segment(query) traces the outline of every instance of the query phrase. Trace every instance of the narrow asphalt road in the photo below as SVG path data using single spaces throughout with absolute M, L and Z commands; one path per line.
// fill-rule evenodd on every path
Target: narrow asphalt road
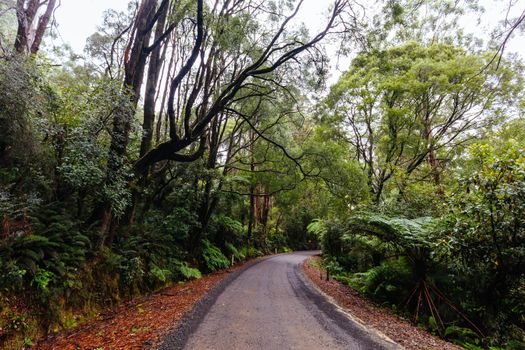
M 398 345 L 383 339 L 374 332 L 353 321 L 317 291 L 300 271 L 300 264 L 315 252 L 299 252 L 297 253 L 275 256 L 258 263 L 243 271 L 231 281 L 227 281 L 216 294 L 196 307 L 200 309 L 186 327 L 168 338 L 160 349 L 222 350 L 297 349 L 400 349 Z

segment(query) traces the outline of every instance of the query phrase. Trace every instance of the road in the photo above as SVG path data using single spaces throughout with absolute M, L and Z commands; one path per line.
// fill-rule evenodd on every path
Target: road
M 187 327 L 183 334 L 166 341 L 160 349 L 176 349 L 181 348 L 195 350 L 272 349 L 400 349 L 398 345 L 383 339 L 372 330 L 368 330 L 353 320 L 319 293 L 306 279 L 300 271 L 300 264 L 314 252 L 299 252 L 290 254 L 278 255 L 262 261 L 241 272 L 233 281 L 229 281 L 217 295 L 200 306 L 201 315 L 193 319 L 193 326 Z

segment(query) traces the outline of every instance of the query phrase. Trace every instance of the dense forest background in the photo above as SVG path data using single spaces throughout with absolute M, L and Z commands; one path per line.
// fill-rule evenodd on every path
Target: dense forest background
M 323 248 L 325 269 L 333 276 L 442 337 L 468 348 L 525 349 L 525 137 L 523 63 L 518 56 L 505 55 L 505 44 L 522 29 L 524 14 L 514 16 L 516 5 L 510 4 L 508 14 L 491 35 L 466 35 L 460 24 L 464 16 L 488 16 L 475 1 L 387 1 L 375 3 L 376 15 L 365 6 L 346 0 L 334 0 L 319 32 L 312 33 L 294 20 L 302 1 L 222 0 L 153 0 L 131 1 L 127 12 L 107 11 L 97 32 L 90 37 L 82 55 L 45 43 L 57 33 L 52 14 L 60 3 L 54 0 L 4 0 L 0 1 L 0 305 L 0 344 L 13 347 L 28 345 L 43 334 L 71 328 L 100 309 L 168 285 L 228 267 L 231 263 L 270 253 Z M 353 58 L 336 84 L 328 88 L 327 80 L 337 55 Z

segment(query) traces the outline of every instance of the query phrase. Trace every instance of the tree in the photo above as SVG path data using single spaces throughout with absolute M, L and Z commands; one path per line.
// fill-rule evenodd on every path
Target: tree
M 482 306 L 477 314 L 492 331 L 502 334 L 513 324 L 523 328 L 523 318 L 519 315 L 524 306 L 523 301 L 523 293 L 525 262 L 525 167 L 523 134 L 523 120 L 517 120 L 508 124 L 485 141 L 472 145 L 465 160 L 466 165 L 463 174 L 456 185 L 458 195 L 450 199 L 451 219 L 454 225 L 447 238 L 450 250 L 451 264 L 458 275 L 463 276 L 470 284 L 464 301 Z
M 460 0 L 452 2 L 445 0 L 394 0 L 380 3 L 382 11 L 371 19 L 372 25 L 367 28 L 367 34 L 363 50 L 382 50 L 403 44 L 410 41 L 416 41 L 425 45 L 429 45 L 437 43 L 445 43 L 468 48 L 480 48 L 482 43 L 481 39 L 465 32 L 462 21 L 467 15 L 471 18 L 475 16 L 479 17 L 483 15 L 483 8 L 477 0 Z
M 16 51 L 20 53 L 26 53 L 35 54 L 39 51 L 42 40 L 47 29 L 52 15 L 57 5 L 57 0 L 17 0 L 16 5 L 16 11 L 18 24 L 18 28 L 14 45 Z M 42 7 L 44 9 L 42 15 L 37 16 Z
M 175 107 L 175 97 L 178 90 L 182 88 L 181 82 L 188 74 L 196 62 L 200 51 L 203 47 L 204 29 L 202 2 L 198 0 L 197 23 L 197 33 L 191 55 L 171 82 L 167 102 L 167 108 L 169 120 L 170 139 L 154 148 L 138 160 L 135 165 L 136 170 L 142 173 L 155 163 L 163 160 L 190 161 L 198 157 L 201 153 L 201 147 L 192 155 L 177 153 L 186 149 L 202 137 L 213 120 L 231 104 L 237 102 L 241 91 L 248 91 L 255 86 L 256 80 L 264 80 L 267 75 L 273 72 L 303 52 L 313 48 L 319 42 L 338 24 L 337 20 L 348 4 L 342 0 L 336 0 L 332 12 L 325 29 L 313 38 L 305 42 L 299 38 L 295 42 L 288 37 L 287 41 L 294 44 L 282 45 L 283 35 L 288 24 L 295 16 L 301 5 L 300 1 L 290 16 L 280 15 L 283 20 L 275 33 L 268 36 L 265 46 L 257 45 L 257 52 L 239 52 L 246 55 L 242 61 L 237 57 L 232 63 L 236 62 L 242 65 L 234 71 L 234 75 L 229 78 L 229 82 L 222 85 L 215 91 L 207 91 L 208 85 L 203 82 L 216 80 L 215 75 L 220 73 L 207 64 L 202 64 L 198 69 L 198 79 L 192 84 L 184 106 L 185 112 L 180 121 L 180 125 L 176 125 L 178 117 Z M 234 12 L 241 3 L 231 4 L 225 2 L 223 8 L 219 7 L 219 16 L 225 13 Z M 210 49 L 206 49 L 202 53 L 213 58 L 214 44 Z M 241 99 L 257 97 L 257 90 L 244 95 Z M 196 105 L 198 96 L 205 97 Z M 247 9 L 255 5 L 250 2 L 250 6 L 241 7 Z M 205 58 L 201 62 L 209 62 Z M 192 113 L 192 109 L 199 113 Z
M 0 3 L 0 50 L 2 50 L 2 55 L 5 56 L 8 52 L 14 45 L 13 41 L 15 37 L 16 33 L 16 13 L 13 11 L 15 7 L 14 0 L 6 0 Z
M 426 169 L 419 177 L 424 179 L 430 175 L 439 186 L 442 169 L 457 149 L 474 136 L 472 131 L 494 122 L 494 117 L 511 100 L 519 97 L 522 82 L 520 76 L 514 74 L 510 64 L 496 71 L 493 67 L 480 74 L 490 56 L 470 55 L 462 49 L 446 44 L 434 44 L 427 47 L 411 42 L 399 47 L 383 51 L 360 54 L 353 62 L 350 68 L 333 88 L 327 100 L 328 113 L 338 124 L 340 128 L 338 132 L 349 144 L 355 152 L 355 159 L 359 161 L 368 176 L 369 185 L 377 203 L 381 200 L 385 185 L 390 180 L 398 176 L 398 189 L 401 193 L 416 169 Z
M 131 27 L 125 29 L 132 30 L 125 52 L 124 69 L 122 88 L 122 94 L 128 94 L 131 107 L 117 110 L 113 119 L 111 143 L 108 153 L 107 180 L 106 184 L 107 188 L 125 181 L 126 174 L 122 171 L 125 166 L 125 161 L 132 122 L 139 99 L 147 61 L 152 49 L 149 44 L 152 31 L 161 14 L 168 5 L 168 1 L 164 1 L 157 7 L 157 0 L 144 0 L 138 8 Z M 113 242 L 115 228 L 114 214 L 122 215 L 124 210 L 115 211 L 114 203 L 108 199 L 101 204 L 97 211 L 101 211 L 102 227 L 102 233 L 109 233 L 105 239 L 105 243 L 109 245 Z M 159 45 L 160 42 L 153 45 Z
M 131 2 L 128 6 L 128 10 L 119 12 L 109 8 L 104 14 L 103 23 L 97 28 L 97 32 L 93 33 L 87 40 L 86 45 L 84 50 L 87 55 L 86 60 L 86 64 L 93 67 L 95 71 L 112 79 L 121 81 L 123 78 L 126 47 L 130 39 L 133 20 L 137 10 L 137 3 Z
M 276 15 L 276 21 L 282 20 L 275 34 L 269 29 L 257 42 L 247 41 L 241 36 L 253 33 L 256 15 L 250 11 L 253 5 L 257 12 L 266 10 L 259 1 L 237 2 L 218 2 L 205 18 L 205 7 L 202 0 L 197 1 L 196 9 L 164 0 L 157 6 L 157 2 L 144 0 L 139 7 L 134 20 L 130 42 L 127 49 L 123 87 L 125 92 L 129 90 L 133 109 L 137 106 L 148 58 L 150 63 L 145 104 L 144 134 L 142 139 L 141 156 L 133 165 L 139 177 L 146 175 L 151 166 L 161 161 L 193 162 L 204 154 L 207 130 L 226 109 L 235 110 L 235 105 L 246 99 L 259 98 L 272 91 L 260 89 L 260 82 L 279 85 L 270 75 L 300 54 L 314 48 L 338 23 L 339 18 L 347 6 L 347 1 L 336 0 L 325 30 L 308 40 L 300 33 L 290 37 L 285 34 L 288 24 L 296 15 L 302 2 L 298 3 L 291 15 L 285 15 L 282 8 Z M 193 31 L 193 41 L 189 43 L 190 51 L 186 51 L 187 46 L 181 46 L 184 58 L 168 65 L 169 82 L 163 92 L 167 114 L 166 128 L 170 138 L 151 149 L 152 131 L 158 86 L 160 67 L 166 61 L 160 59 L 162 45 L 167 45 L 179 29 L 191 37 Z M 119 180 L 126 156 L 133 114 L 119 113 L 114 119 L 112 142 L 108 158 L 108 185 Z M 108 202 L 103 205 L 102 216 L 102 232 L 112 232 L 112 204 Z M 186 22 L 180 20 L 182 14 L 192 14 L 196 18 L 188 31 Z M 177 52 L 174 48 L 163 53 L 164 58 L 169 53 L 176 56 Z M 165 23 L 169 7 L 171 11 L 170 23 Z M 152 32 L 156 25 L 156 36 L 151 40 Z M 233 33 L 235 37 L 233 43 L 227 40 Z M 230 32 L 236 25 L 241 31 Z M 107 242 L 111 242 L 113 234 L 109 234 Z M 178 152 L 189 149 L 190 154 Z

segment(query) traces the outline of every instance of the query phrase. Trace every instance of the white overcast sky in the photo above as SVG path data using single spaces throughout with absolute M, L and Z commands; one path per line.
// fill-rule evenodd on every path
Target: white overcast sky
M 82 53 L 87 38 L 96 31 L 97 26 L 101 24 L 103 12 L 108 9 L 125 10 L 130 0 L 62 0 L 61 5 L 56 11 L 55 16 L 59 31 L 59 37 L 54 44 L 67 43 L 78 53 Z M 478 37 L 486 36 L 499 21 L 504 19 L 509 1 L 513 1 L 515 5 L 510 17 L 517 17 L 525 8 L 525 0 L 479 0 L 480 4 L 485 8 L 485 13 L 482 17 L 482 24 L 477 24 L 475 17 L 464 21 L 467 30 L 476 33 Z M 328 0 L 305 0 L 298 17 L 312 33 L 316 32 L 325 22 L 327 8 L 334 1 Z M 513 38 L 506 47 L 506 53 L 516 52 L 525 58 L 525 41 L 523 36 Z M 332 69 L 332 79 L 336 79 L 340 72 Z M 366 0 L 361 2 L 373 4 L 375 0 Z M 340 66 L 344 71 L 343 62 Z
M 103 12 L 108 9 L 113 9 L 119 11 L 125 10 L 130 2 L 130 0 L 62 0 L 61 5 L 55 12 L 55 19 L 58 26 L 59 37 L 55 39 L 54 44 L 59 45 L 63 43 L 69 44 L 76 53 L 82 53 L 87 39 L 92 34 L 96 31 L 97 27 L 102 24 L 103 16 Z M 299 23 L 304 23 L 312 34 L 318 32 L 326 23 L 327 13 L 328 9 L 333 2 L 332 0 L 304 0 L 301 10 L 297 16 Z M 339 62 L 334 59 L 331 65 L 332 66 L 330 83 L 335 83 L 340 75 L 347 67 L 351 60 L 342 58 Z M 340 69 L 336 67 L 336 63 L 340 63 Z
M 87 38 L 96 31 L 97 26 L 102 23 L 102 16 L 104 11 L 110 8 L 119 11 L 125 10 L 130 0 L 62 0 L 62 4 L 57 10 L 55 14 L 55 18 L 59 27 L 60 36 L 64 43 L 69 43 L 76 52 L 82 52 Z M 325 14 L 327 9 L 332 2 L 328 0 L 304 0 L 302 10 L 299 14 L 300 19 L 307 24 L 310 29 L 314 30 L 324 23 Z
M 104 11 L 111 8 L 119 11 L 126 10 L 129 0 L 62 0 L 60 6 L 55 13 L 55 18 L 58 25 L 59 33 L 59 40 L 71 45 L 75 52 L 82 52 L 87 38 L 96 31 L 98 25 L 102 24 L 103 14 Z

